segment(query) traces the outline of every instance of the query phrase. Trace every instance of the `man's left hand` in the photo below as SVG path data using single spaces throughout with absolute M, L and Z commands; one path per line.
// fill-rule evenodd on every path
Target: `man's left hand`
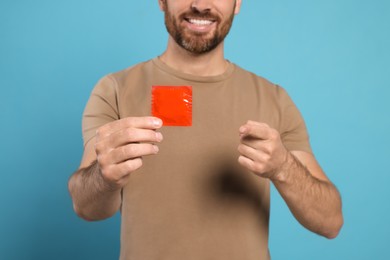
M 271 179 L 276 179 L 277 175 L 282 171 L 282 166 L 286 163 L 289 153 L 282 142 L 279 132 L 266 124 L 253 121 L 249 121 L 239 128 L 240 139 L 240 143 L 238 147 L 238 150 L 240 154 L 238 161 L 240 164 L 257 175 L 263 177 Z

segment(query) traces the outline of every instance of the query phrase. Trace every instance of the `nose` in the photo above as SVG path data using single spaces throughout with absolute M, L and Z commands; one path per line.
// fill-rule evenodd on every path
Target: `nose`
M 194 11 L 196 11 L 200 13 L 207 12 L 209 12 L 211 9 L 211 1 L 209 0 L 194 0 L 193 2 L 192 0 L 191 9 Z

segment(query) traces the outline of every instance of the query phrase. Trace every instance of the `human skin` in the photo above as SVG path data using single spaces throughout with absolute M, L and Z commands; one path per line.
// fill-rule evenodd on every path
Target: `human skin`
M 240 164 L 261 178 L 267 178 L 271 180 L 298 221 L 304 226 L 310 230 L 326 237 L 335 238 L 339 232 L 343 223 L 340 194 L 327 177 L 312 154 L 301 151 L 289 151 L 284 147 L 279 132 L 260 122 L 249 121 L 238 129 L 240 144 L 238 148 L 240 155 L 238 159 Z M 86 144 L 82 161 L 78 171 L 72 175 L 69 181 L 69 188 L 76 213 L 87 220 L 98 220 L 110 217 L 119 210 L 121 201 L 121 189 L 127 184 L 130 174 L 142 166 L 142 156 L 155 156 L 159 153 L 157 144 L 164 139 L 158 131 L 161 126 L 161 120 L 150 117 L 141 118 L 126 118 L 108 124 L 98 129 L 96 136 Z M 239 13 L 241 1 L 225 0 L 159 0 L 160 9 L 165 13 L 169 12 L 177 22 L 187 38 L 198 37 L 210 38 L 219 30 L 224 21 Z M 224 57 L 224 45 L 223 41 L 210 51 L 203 53 L 194 53 L 184 48 L 170 34 L 166 51 L 160 57 L 161 61 L 173 68 L 185 73 L 203 76 L 219 75 L 225 71 L 227 62 Z M 219 17 L 218 21 L 189 22 L 191 17 L 182 17 L 188 10 L 195 10 L 200 13 L 210 12 Z
M 158 153 L 157 143 L 161 142 L 163 136 L 155 131 L 156 137 L 150 132 L 162 127 L 161 119 L 144 117 L 142 118 L 126 118 L 116 122 L 112 122 L 98 129 L 97 135 L 86 144 L 82 160 L 78 170 L 71 177 L 68 183 L 68 187 L 73 200 L 73 206 L 76 213 L 81 217 L 87 220 L 99 220 L 107 218 L 113 215 L 119 210 L 121 202 L 121 189 L 127 184 L 130 174 L 142 166 L 142 156 L 154 155 Z M 170 35 L 166 51 L 161 55 L 160 59 L 173 67 L 187 73 L 207 76 L 220 74 L 224 72 L 226 64 L 223 54 L 223 42 L 209 52 L 199 55 L 193 54 L 179 46 Z M 240 0 L 235 5 L 233 1 L 190 1 L 170 1 L 171 12 L 177 17 L 182 13 L 194 9 L 202 13 L 210 9 L 220 18 L 220 23 L 213 23 L 208 26 L 202 26 L 190 25 L 182 20 L 180 24 L 191 29 L 186 34 L 197 34 L 201 33 L 203 37 L 208 38 L 215 34 L 219 26 L 234 14 L 238 13 Z M 162 11 L 167 10 L 166 2 L 160 0 L 159 4 Z M 119 146 L 117 140 L 122 140 Z
M 185 50 L 193 54 L 198 55 L 208 53 L 219 45 L 224 40 L 231 28 L 237 8 L 230 10 L 226 13 L 219 12 L 215 12 L 210 9 L 188 8 L 180 10 L 181 6 L 168 4 L 168 0 L 162 3 L 161 8 L 165 13 L 165 24 L 168 32 L 178 45 Z M 177 11 L 174 9 L 176 8 L 180 9 Z
M 162 141 L 163 137 L 157 130 L 163 125 L 160 119 L 152 117 L 130 117 L 106 124 L 98 129 L 96 135 L 91 141 L 86 144 L 82 161 L 78 171 L 71 177 L 68 184 L 70 193 L 72 197 L 75 212 L 81 217 L 87 220 L 99 220 L 107 218 L 115 214 L 119 209 L 121 202 L 121 189 L 128 181 L 130 174 L 142 166 L 142 157 L 158 154 L 158 147 L 156 144 Z
M 199 1 L 185 0 L 177 1 L 159 0 L 160 9 L 164 12 L 168 12 L 172 14 L 177 21 L 177 23 L 187 35 L 196 37 L 201 33 L 205 38 L 209 38 L 219 30 L 221 25 L 235 15 L 239 13 L 241 5 L 241 0 L 234 1 L 232 0 L 197 0 Z M 172 36 L 169 36 L 166 50 L 159 58 L 171 67 L 184 73 L 205 76 L 220 75 L 226 70 L 227 62 L 224 57 L 224 40 L 217 47 L 206 53 L 196 54 L 190 52 L 179 45 Z M 189 12 L 192 8 L 201 13 L 211 12 L 214 15 L 219 17 L 220 21 L 212 23 L 206 26 L 199 26 L 190 23 L 185 19 L 179 17 L 184 13 Z M 169 1 L 168 5 L 164 4 Z
M 260 177 L 267 178 L 271 180 L 287 204 L 294 216 L 303 226 L 316 233 L 329 238 L 335 238 L 338 234 L 343 224 L 343 219 L 341 205 L 341 199 L 338 191 L 329 180 L 312 154 L 301 151 L 293 151 L 289 152 L 284 146 L 281 140 L 280 134 L 274 129 L 263 123 L 249 121 L 239 128 L 240 143 L 238 150 L 240 154 L 238 160 L 240 164 Z

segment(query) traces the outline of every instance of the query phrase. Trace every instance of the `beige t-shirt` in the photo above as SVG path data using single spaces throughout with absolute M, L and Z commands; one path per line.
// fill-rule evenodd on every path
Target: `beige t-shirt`
M 144 157 L 143 167 L 131 174 L 130 180 L 123 190 L 121 214 L 121 245 L 120 260 L 202 260 L 211 259 L 264 260 L 269 259 L 268 246 L 268 238 L 270 187 L 269 181 L 243 169 L 237 162 L 239 138 L 238 128 L 248 120 L 263 122 L 278 130 L 287 149 L 311 152 L 305 125 L 298 110 L 287 94 L 282 88 L 231 63 L 225 73 L 217 76 L 205 77 L 185 74 L 174 70 L 156 58 L 105 77 L 95 86 L 85 110 L 83 120 L 83 135 L 85 144 L 94 136 L 97 128 L 111 121 L 132 116 L 151 116 L 151 90 L 153 85 L 192 86 L 193 96 L 192 126 L 163 126 L 160 130 L 164 138 L 163 142 L 159 145 L 160 151 L 157 155 Z

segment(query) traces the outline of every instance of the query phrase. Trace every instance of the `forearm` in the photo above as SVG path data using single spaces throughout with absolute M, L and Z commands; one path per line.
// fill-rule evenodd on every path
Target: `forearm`
M 96 161 L 95 161 L 88 167 L 80 169 L 72 175 L 69 181 L 68 186 L 73 202 L 74 209 L 77 214 L 84 219 L 91 221 L 104 219 L 112 216 L 119 210 L 121 203 L 121 194 L 120 190 L 113 191 L 105 184 Z
M 326 237 L 331 238 L 336 237 L 343 223 L 341 207 L 341 200 L 340 195 L 334 185 L 327 181 L 320 180 L 311 175 L 309 171 L 290 153 L 289 153 L 285 164 L 280 172 L 273 181 L 275 186 L 286 202 L 291 211 L 297 220 L 304 226 L 310 230 Z

